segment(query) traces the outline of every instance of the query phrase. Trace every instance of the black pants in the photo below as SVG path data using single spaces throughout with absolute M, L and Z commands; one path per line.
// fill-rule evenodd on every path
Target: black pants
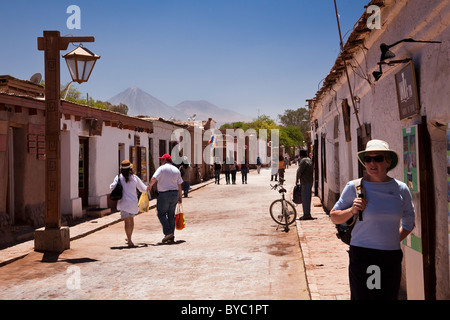
M 349 267 L 349 275 L 351 295 L 351 300 L 397 300 L 400 286 L 401 276 L 403 252 L 400 250 L 381 250 L 371 249 L 353 246 L 350 246 L 349 255 L 350 264 Z
M 233 184 L 237 183 L 236 182 L 236 170 L 231 170 L 231 179 Z

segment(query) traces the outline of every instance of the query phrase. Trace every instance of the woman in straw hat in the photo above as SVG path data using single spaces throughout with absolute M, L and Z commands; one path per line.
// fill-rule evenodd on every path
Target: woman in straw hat
M 137 189 L 142 192 L 146 192 L 148 188 L 141 180 L 140 178 L 132 173 L 132 165 L 128 159 L 121 162 L 120 169 L 120 175 L 116 176 L 113 182 L 110 186 L 110 190 L 114 190 L 119 180 L 119 178 L 123 189 L 122 193 L 122 197 L 117 203 L 117 209 L 121 211 L 121 219 L 124 220 L 126 237 L 127 235 L 126 241 L 129 247 L 134 247 L 134 244 L 131 239 L 134 227 L 134 216 L 139 212 L 137 195 L 136 190 Z
M 349 254 L 349 275 L 351 294 L 351 299 L 356 300 L 388 299 L 393 301 L 398 298 L 401 276 L 401 263 L 403 256 L 399 243 L 414 229 L 415 215 L 410 192 L 406 184 L 388 176 L 388 172 L 397 166 L 400 157 L 395 151 L 390 150 L 387 142 L 380 140 L 372 140 L 367 143 L 366 149 L 358 154 L 358 158 L 365 168 L 367 173 L 361 182 L 365 192 L 365 198 L 357 198 L 354 181 L 349 182 L 344 189 L 340 198 L 330 213 L 331 221 L 336 224 L 342 224 L 361 213 L 361 217 L 357 219 L 352 232 Z

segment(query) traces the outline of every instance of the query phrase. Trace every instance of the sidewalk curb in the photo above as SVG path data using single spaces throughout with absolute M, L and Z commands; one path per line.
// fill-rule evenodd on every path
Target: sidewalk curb
M 302 252 L 303 260 L 304 267 L 306 275 L 308 288 L 311 300 L 321 300 L 319 290 L 318 290 L 316 277 L 313 270 L 306 267 L 313 264 L 312 260 L 309 255 L 310 249 L 308 245 L 301 225 L 297 217 L 296 224 L 300 247 Z
M 308 273 L 306 259 L 306 254 L 308 250 L 305 243 L 305 245 L 303 245 L 302 241 L 301 230 L 301 226 L 298 220 L 298 215 L 299 213 L 297 211 L 297 217 L 295 223 L 295 227 L 297 235 L 297 237 L 300 249 L 301 256 L 303 264 L 303 268 L 305 271 L 305 273 L 307 289 L 309 296 L 310 300 L 315 300 L 316 290 L 318 295 L 317 286 L 311 283 L 310 274 Z M 315 288 L 317 288 L 315 290 L 311 290 Z
M 314 206 L 311 211 L 314 220 L 308 221 L 296 221 L 299 240 L 305 266 L 307 281 L 310 292 L 311 300 L 350 300 L 350 293 L 348 279 L 348 246 L 341 242 L 335 235 L 335 226 L 329 219 L 329 215 L 325 212 L 320 204 L 320 199 L 313 196 L 312 203 Z M 314 203 L 318 204 L 316 207 Z

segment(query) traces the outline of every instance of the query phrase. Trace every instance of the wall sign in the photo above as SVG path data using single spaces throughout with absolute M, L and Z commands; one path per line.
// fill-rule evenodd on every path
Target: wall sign
M 395 76 L 395 80 L 397 92 L 397 96 L 400 120 L 408 118 L 420 113 L 419 112 L 419 108 L 420 108 L 417 90 L 417 86 L 415 73 L 414 66 L 414 62 L 410 60 Z
M 409 236 L 403 240 L 403 244 L 413 250 L 422 253 L 422 216 L 420 200 L 420 181 L 419 170 L 420 166 L 419 159 L 419 152 L 420 138 L 418 125 L 414 125 L 402 129 L 403 137 L 403 148 L 402 152 L 404 169 L 404 181 L 407 185 L 411 193 L 416 215 L 415 223 L 415 227 Z
M 418 159 L 418 138 L 417 140 L 418 130 L 416 125 L 411 127 L 403 128 L 403 150 L 404 172 L 404 181 L 412 192 L 419 192 Z

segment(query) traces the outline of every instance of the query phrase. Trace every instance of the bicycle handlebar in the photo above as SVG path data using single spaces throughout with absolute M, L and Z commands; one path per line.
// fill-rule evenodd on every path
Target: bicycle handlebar
M 287 192 L 285 188 L 282 186 L 282 182 L 286 181 L 284 180 L 286 179 L 280 179 L 280 182 L 274 185 L 272 185 L 270 184 L 272 190 L 276 190 L 280 187 L 281 187 L 280 192 Z

